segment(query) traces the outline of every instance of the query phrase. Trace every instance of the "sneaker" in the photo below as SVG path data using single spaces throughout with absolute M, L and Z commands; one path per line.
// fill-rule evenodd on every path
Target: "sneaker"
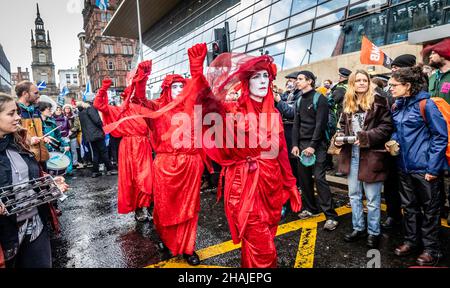
M 195 252 L 194 251 L 192 255 L 184 254 L 183 253 L 183 258 L 187 261 L 189 265 L 194 266 L 195 266 L 199 265 L 201 261 L 200 260 L 198 254 Z
M 309 218 L 318 216 L 320 214 L 315 214 L 307 210 L 304 210 L 298 214 L 298 217 L 301 219 L 307 219 Z
M 332 219 L 328 219 L 325 223 L 323 227 L 323 229 L 328 231 L 332 231 L 336 229 L 339 223 L 338 221 Z
M 116 170 L 109 170 L 111 171 L 107 171 L 106 174 L 107 176 L 116 175 L 118 174 L 118 171 Z
M 81 163 L 79 163 L 75 165 L 75 168 L 78 169 L 84 169 L 85 168 L 83 164 Z

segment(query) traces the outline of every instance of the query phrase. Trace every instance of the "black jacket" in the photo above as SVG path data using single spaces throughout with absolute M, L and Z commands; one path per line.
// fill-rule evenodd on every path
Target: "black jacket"
M 327 126 L 329 110 L 327 98 L 321 95 L 319 98 L 317 105 L 317 111 L 314 110 L 313 99 L 316 92 L 314 89 L 302 95 L 302 99 L 298 111 L 296 111 L 292 133 L 292 145 L 300 147 L 300 142 L 308 141 L 311 143 L 307 146 L 317 149 L 321 143 L 325 140 L 325 131 Z
M 40 170 L 39 165 L 33 155 L 27 152 L 23 152 L 14 144 L 12 135 L 8 135 L 0 140 L 0 187 L 3 187 L 12 185 L 12 170 L 10 161 L 5 150 L 10 149 L 19 152 L 23 159 L 27 164 L 29 172 L 29 179 L 35 179 L 40 177 Z M 15 214 L 11 216 L 0 216 L 0 243 L 4 251 L 14 248 L 19 242 L 18 235 L 17 218 Z M 49 205 L 40 205 L 38 209 L 41 220 L 45 224 L 49 218 Z
M 90 106 L 84 109 L 80 110 L 79 115 L 80 122 L 83 135 L 84 139 L 88 142 L 93 142 L 101 140 L 104 140 L 105 136 L 103 129 L 103 124 L 98 112 L 94 107 Z
M 339 119 L 341 112 L 342 114 L 343 107 L 343 103 L 344 99 L 347 89 L 348 83 L 348 79 L 344 81 L 340 82 L 334 86 L 331 90 L 331 97 L 332 97 L 337 108 L 336 111 L 336 115 L 338 119 Z
M 288 148 L 288 153 L 290 158 L 296 158 L 291 154 L 292 146 L 292 134 L 293 124 L 295 116 L 295 105 L 297 101 L 300 96 L 301 92 L 300 90 L 295 90 L 293 100 L 289 102 L 287 100 L 290 93 L 286 92 L 281 95 L 281 101 L 276 103 L 276 107 L 279 111 L 282 116 L 285 136 Z

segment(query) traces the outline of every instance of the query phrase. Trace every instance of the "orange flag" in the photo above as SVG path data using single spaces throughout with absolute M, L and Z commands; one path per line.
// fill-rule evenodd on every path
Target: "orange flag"
M 361 64 L 377 65 L 381 65 L 389 69 L 393 60 L 389 57 L 369 40 L 366 36 L 363 36 L 362 41 L 362 45 L 361 49 L 360 60 Z

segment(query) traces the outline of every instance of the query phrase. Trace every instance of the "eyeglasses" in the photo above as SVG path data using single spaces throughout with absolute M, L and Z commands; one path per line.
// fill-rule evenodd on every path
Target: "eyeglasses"
M 405 85 L 400 83 L 401 84 L 394 84 L 390 83 L 390 84 L 387 85 L 392 88 L 396 88 L 398 86 Z

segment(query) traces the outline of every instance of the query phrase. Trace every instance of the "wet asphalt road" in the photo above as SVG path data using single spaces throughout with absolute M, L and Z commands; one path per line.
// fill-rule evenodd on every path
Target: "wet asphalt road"
M 136 223 L 133 214 L 121 215 L 117 214 L 117 176 L 106 176 L 91 179 L 89 170 L 85 169 L 74 172 L 76 177 L 66 179 L 72 188 L 68 193 L 69 198 L 59 205 L 63 212 L 60 218 L 62 233 L 52 239 L 53 255 L 53 267 L 60 268 L 139 268 L 158 263 L 166 256 L 156 248 L 159 240 L 151 222 Z M 371 258 L 367 255 L 368 249 L 365 245 L 365 241 L 350 244 L 343 241 L 343 235 L 351 231 L 351 213 L 339 217 L 340 226 L 332 233 L 322 230 L 323 223 L 318 223 L 313 262 L 315 268 L 349 268 L 366 267 Z M 231 240 L 222 202 L 216 204 L 215 193 L 210 190 L 204 190 L 201 195 L 201 208 L 197 239 L 197 249 L 202 249 Z M 389 232 L 384 232 L 380 248 L 381 268 L 397 268 L 414 266 L 417 255 L 401 258 L 396 257 L 391 251 L 402 242 L 401 231 L 399 229 Z M 278 266 L 285 268 L 294 267 L 302 228 L 276 237 L 278 256 Z M 202 265 L 240 267 L 240 250 L 236 249 L 229 252 L 212 257 L 202 261 Z M 442 243 L 445 252 L 450 252 L 450 228 L 444 227 L 441 234 Z M 333 191 L 337 207 L 344 206 L 347 200 L 343 191 Z M 289 213 L 280 225 L 299 220 L 294 213 Z M 438 265 L 450 267 L 450 256 L 446 256 Z

